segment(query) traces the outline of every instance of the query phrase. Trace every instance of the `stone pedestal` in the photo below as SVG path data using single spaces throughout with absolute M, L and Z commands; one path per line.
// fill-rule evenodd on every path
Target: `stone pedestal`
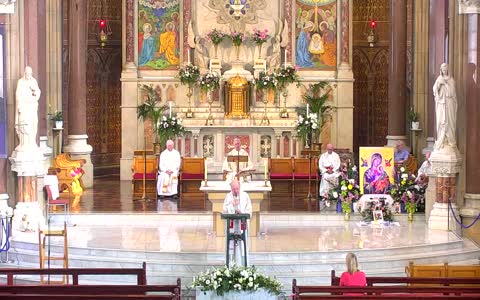
M 435 181 L 435 202 L 429 218 L 428 223 L 430 229 L 451 230 L 455 230 L 459 228 L 456 223 L 452 215 L 455 214 L 459 220 L 460 219 L 456 201 L 455 193 L 456 177 L 460 170 L 462 161 L 458 149 L 455 147 L 446 146 L 441 149 L 433 151 L 430 157 L 431 167 L 429 171 L 429 182 Z M 451 203 L 453 211 L 449 211 L 449 202 Z
M 71 158 L 75 160 L 81 159 L 85 159 L 86 161 L 82 168 L 84 171 L 84 175 L 82 178 L 85 188 L 91 188 L 93 185 L 93 166 L 90 155 L 93 149 L 92 146 L 87 143 L 88 135 L 68 135 L 69 144 L 64 147 L 64 151 L 70 154 Z
M 48 146 L 48 136 L 40 136 L 40 149 L 43 154 L 44 158 L 45 156 L 44 165 L 44 173 L 46 174 L 48 171 L 48 169 L 51 165 L 53 153 L 53 149 L 52 148 Z

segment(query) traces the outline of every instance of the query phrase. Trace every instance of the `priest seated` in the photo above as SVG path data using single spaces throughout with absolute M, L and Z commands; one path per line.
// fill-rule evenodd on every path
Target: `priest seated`
M 222 169 L 225 175 L 225 180 L 229 182 L 233 181 L 237 174 L 241 181 L 247 179 L 245 175 L 249 173 L 254 171 L 254 169 L 247 151 L 241 148 L 241 143 L 238 137 L 233 140 L 234 147 L 227 155 L 227 157 L 225 157 Z M 241 157 L 246 157 L 246 162 L 241 161 Z M 228 159 L 228 157 L 236 157 L 239 159 Z
M 165 196 L 172 196 L 177 199 L 178 187 L 178 175 L 180 167 L 181 162 L 181 158 L 179 152 L 174 149 L 174 142 L 171 140 L 167 140 L 166 145 L 167 149 L 166 149 L 161 153 L 159 161 L 157 188 L 157 194 L 161 199 Z
M 328 143 L 327 148 L 327 152 L 323 153 L 320 157 L 319 162 L 319 168 L 322 177 L 319 189 L 319 196 L 324 198 L 326 194 L 327 195 L 331 188 L 338 184 L 339 170 L 341 162 L 338 154 L 333 151 L 333 145 Z

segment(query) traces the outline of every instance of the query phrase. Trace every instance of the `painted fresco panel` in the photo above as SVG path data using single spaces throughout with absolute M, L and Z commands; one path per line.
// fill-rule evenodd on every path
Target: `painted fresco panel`
M 295 18 L 295 63 L 300 68 L 307 69 L 336 70 L 337 58 L 337 27 L 336 0 L 296 0 L 295 5 L 295 9 L 296 13 Z
M 140 69 L 151 69 L 155 70 L 174 69 L 178 67 L 180 59 L 179 45 L 180 33 L 179 0 L 172 0 L 168 1 L 162 0 L 139 0 L 138 5 L 138 65 Z

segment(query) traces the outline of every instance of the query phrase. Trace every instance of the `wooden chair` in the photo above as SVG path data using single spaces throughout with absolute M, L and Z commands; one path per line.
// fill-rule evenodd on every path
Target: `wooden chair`
M 269 177 L 272 188 L 270 195 L 270 209 L 277 210 L 289 209 L 292 205 L 293 195 L 293 158 L 269 158 Z M 286 201 L 287 199 L 288 203 L 281 203 L 282 200 Z
M 180 170 L 180 182 L 179 186 L 180 190 L 180 207 L 182 208 L 205 209 L 205 194 L 198 189 L 200 189 L 201 183 L 204 179 L 205 165 L 205 158 L 182 157 L 182 160 Z
M 63 153 L 54 158 L 52 165 L 52 167 L 48 169 L 49 174 L 55 174 L 58 178 L 59 184 L 61 188 L 60 192 L 68 191 L 69 195 L 76 195 L 82 192 L 84 188 L 82 180 L 83 172 L 82 166 L 86 163 L 86 159 L 73 160 L 68 153 Z
M 157 178 L 158 164 L 158 160 L 157 156 L 154 156 L 152 150 L 146 150 L 145 154 L 143 150 L 135 150 L 132 163 L 132 194 L 133 198 L 138 198 L 143 196 L 143 178 L 145 173 L 145 191 L 146 195 L 156 200 L 157 195 L 156 184 Z
M 416 157 L 410 154 L 407 159 L 402 163 L 395 163 L 395 167 L 397 170 L 402 167 L 402 166 L 406 168 L 407 173 L 416 175 L 418 170 L 418 161 Z
M 44 269 L 46 264 L 50 269 L 50 261 L 61 261 L 64 263 L 62 265 L 64 269 L 68 269 L 68 243 L 67 228 L 65 221 L 63 230 L 38 230 L 39 248 L 39 256 L 40 268 Z M 50 237 L 63 237 L 63 256 L 51 256 L 49 252 L 46 247 L 51 247 L 50 241 Z M 65 275 L 62 275 L 62 281 L 54 280 L 56 281 L 47 280 L 50 285 L 52 283 L 57 284 L 68 284 L 69 280 L 69 277 Z M 40 282 L 44 284 L 45 280 L 44 275 L 40 275 Z

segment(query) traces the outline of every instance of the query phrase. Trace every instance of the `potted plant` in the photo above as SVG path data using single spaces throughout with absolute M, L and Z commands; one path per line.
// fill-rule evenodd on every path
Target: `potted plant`
M 63 112 L 61 111 L 56 111 L 53 113 L 49 114 L 50 116 L 50 120 L 54 121 L 55 123 L 55 128 L 58 129 L 62 129 L 63 127 Z
M 157 106 L 158 96 L 155 90 L 152 85 L 147 85 L 143 84 L 139 88 L 144 92 L 144 101 L 141 105 L 137 106 L 137 119 L 144 122 L 147 120 L 151 121 L 155 135 L 154 145 L 159 143 L 158 128 L 162 117 L 166 107 L 164 106 Z
M 419 117 L 418 113 L 414 111 L 413 106 L 408 113 L 407 117 L 408 119 L 411 123 L 411 129 L 418 130 L 419 128 Z
M 318 130 L 315 131 L 314 140 L 316 139 L 321 132 L 326 121 L 330 119 L 335 108 L 334 106 L 328 104 L 328 91 L 322 93 L 323 90 L 329 85 L 328 82 L 319 82 L 309 86 L 306 93 L 302 96 L 305 103 L 309 108 L 309 112 L 317 114 L 318 120 Z M 306 106 L 301 106 L 296 109 L 298 115 L 306 115 L 307 110 Z

